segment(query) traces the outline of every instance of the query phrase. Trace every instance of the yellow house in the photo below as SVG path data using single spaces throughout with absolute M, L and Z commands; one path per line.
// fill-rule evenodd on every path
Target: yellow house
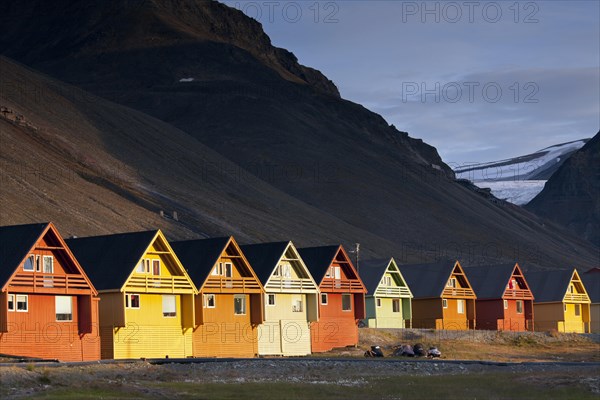
M 590 333 L 590 305 L 591 301 L 576 269 L 571 270 L 559 270 L 536 272 L 529 272 L 526 277 L 534 296 L 535 330 L 539 331 L 556 330 L 560 332 Z
M 292 242 L 276 242 L 241 246 L 242 250 L 246 256 L 265 289 L 264 302 L 265 322 L 259 326 L 258 355 L 302 356 L 311 354 L 310 323 L 318 320 L 318 286 L 315 282 Z
M 100 298 L 99 312 L 100 316 L 101 359 L 160 358 L 180 358 L 192 356 L 192 331 L 194 327 L 194 296 L 197 290 L 163 234 L 160 230 L 71 239 L 66 241 L 98 290 Z

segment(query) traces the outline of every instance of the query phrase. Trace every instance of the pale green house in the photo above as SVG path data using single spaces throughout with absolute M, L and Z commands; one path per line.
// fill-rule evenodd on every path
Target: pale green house
M 368 291 L 366 298 L 366 318 L 363 322 L 365 326 L 372 328 L 411 328 L 412 308 L 411 300 L 413 296 L 394 259 L 385 259 L 361 261 L 359 273 Z

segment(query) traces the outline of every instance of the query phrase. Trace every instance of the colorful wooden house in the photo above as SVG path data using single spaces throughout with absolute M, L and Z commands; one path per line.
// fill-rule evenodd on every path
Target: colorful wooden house
M 358 323 L 365 318 L 365 299 L 366 289 L 348 255 L 341 245 L 298 249 L 299 253 L 315 280 L 319 285 L 319 321 L 311 324 L 311 346 L 312 352 L 325 352 L 337 347 L 356 346 L 358 342 Z
M 0 227 L 0 354 L 67 361 L 81 361 L 98 360 L 100 356 L 100 338 L 98 332 L 98 301 L 97 292 L 90 280 L 52 223 L 35 224 Z
M 292 242 L 276 242 L 241 246 L 243 252 L 249 261 L 265 289 L 264 302 L 264 310 L 265 322 L 259 326 L 258 354 L 263 355 L 301 356 L 311 354 L 310 324 L 318 320 L 318 287 Z
M 509 264 L 476 266 L 465 268 L 472 286 L 477 296 L 476 305 L 476 313 L 477 329 L 482 329 L 504 331 L 519 331 L 534 330 L 533 296 L 520 266 L 516 263 Z
M 192 332 L 194 325 L 194 296 L 197 291 L 188 275 L 160 229 L 146 232 L 138 232 L 70 239 L 67 242 L 88 273 L 100 296 L 100 333 L 102 342 L 101 355 L 103 359 L 159 358 L 167 357 L 180 358 L 192 356 Z
M 365 285 L 368 292 L 366 298 L 366 319 L 363 321 L 365 326 L 375 328 L 411 328 L 412 311 L 411 300 L 413 296 L 394 259 L 390 259 L 381 259 L 360 261 L 361 277 Z
M 582 274 L 581 277 L 591 301 L 590 311 L 591 333 L 600 333 L 600 268 L 595 267 Z
M 527 277 L 531 290 L 534 296 L 535 326 L 535 331 L 543 331 L 556 330 L 560 332 L 590 333 L 590 307 L 591 301 L 576 269 L 571 270 L 559 270 L 528 272 Z
M 454 330 L 460 330 L 475 329 L 476 323 L 476 296 L 459 261 L 449 260 L 428 264 L 402 265 L 398 266 L 413 294 L 412 307 L 413 316 L 412 323 L 413 328 L 420 328 Z
M 264 322 L 263 307 L 263 299 L 264 289 L 248 261 L 233 237 L 226 237 L 176 242 L 171 244 L 199 290 L 195 301 L 196 321 L 197 325 L 193 334 L 193 353 L 195 357 L 253 357 L 258 355 L 258 326 Z

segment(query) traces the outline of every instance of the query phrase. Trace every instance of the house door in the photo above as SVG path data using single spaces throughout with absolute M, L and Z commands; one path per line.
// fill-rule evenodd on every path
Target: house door
M 341 286 L 341 268 L 339 267 L 334 267 L 334 272 L 335 288 L 340 288 Z

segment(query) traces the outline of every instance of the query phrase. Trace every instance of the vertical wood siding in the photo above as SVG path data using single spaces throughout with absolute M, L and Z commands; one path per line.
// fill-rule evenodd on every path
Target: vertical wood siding
M 55 296 L 51 295 L 42 295 L 28 294 L 28 312 L 7 312 L 7 322 L 8 332 L 0 333 L 0 353 L 22 356 L 52 359 L 58 359 L 62 361 L 88 361 L 100 359 L 100 341 L 97 322 L 93 324 L 91 333 L 80 335 L 78 323 L 78 302 L 73 296 L 73 321 L 56 321 Z

